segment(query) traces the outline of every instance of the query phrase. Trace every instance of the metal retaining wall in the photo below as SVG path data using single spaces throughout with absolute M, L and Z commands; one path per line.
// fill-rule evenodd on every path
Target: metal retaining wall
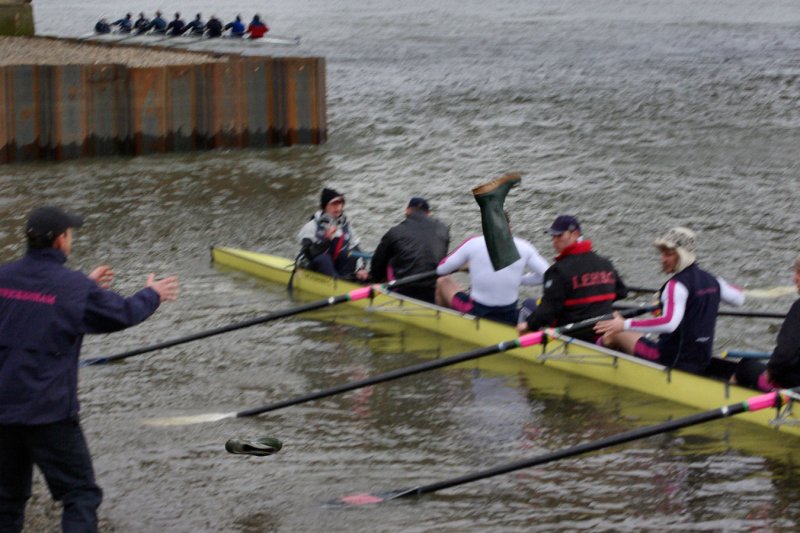
M 164 152 L 324 143 L 327 137 L 325 90 L 325 60 L 319 58 L 231 57 L 227 62 L 148 68 L 129 68 L 122 65 L 28 65 L 0 67 L 0 163 L 40 160 L 58 160 L 107 155 L 143 155 Z

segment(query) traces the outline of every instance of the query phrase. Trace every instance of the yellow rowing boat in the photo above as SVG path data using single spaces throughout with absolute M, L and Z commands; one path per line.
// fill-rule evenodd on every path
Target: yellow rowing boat
M 724 405 L 743 401 L 759 393 L 722 381 L 672 369 L 592 344 L 556 334 L 548 335 L 547 344 L 508 351 L 509 355 L 534 363 L 624 388 L 634 390 L 703 410 L 710 410 Z M 363 310 L 389 316 L 395 320 L 478 346 L 492 345 L 515 338 L 518 333 L 510 326 L 460 313 L 382 290 L 372 298 L 350 301 L 346 305 L 357 306 Z M 292 275 L 294 264 L 292 260 L 272 255 L 225 247 L 213 247 L 212 258 L 216 265 L 249 274 L 262 279 L 286 285 Z M 293 287 L 299 291 L 323 297 L 345 294 L 358 288 L 357 284 L 299 268 L 292 278 Z M 737 418 L 800 437 L 800 418 L 792 414 L 791 405 L 779 413 L 774 409 L 741 414 Z

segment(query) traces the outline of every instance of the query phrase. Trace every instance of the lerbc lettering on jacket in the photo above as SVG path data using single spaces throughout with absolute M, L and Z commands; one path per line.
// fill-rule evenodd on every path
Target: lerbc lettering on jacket
M 62 421 L 76 416 L 79 409 L 77 394 L 78 357 L 83 336 L 87 333 L 107 333 L 123 329 L 143 321 L 157 309 L 161 298 L 152 288 L 144 288 L 128 299 L 102 288 L 82 273 L 63 267 L 66 258 L 60 250 L 51 249 L 31 250 L 20 260 L 0 266 L 0 425 L 36 425 Z
M 580 276 L 576 275 L 572 277 L 572 285 L 573 289 L 576 289 L 598 285 L 609 285 L 613 286 L 616 282 L 616 277 L 614 272 L 609 270 L 610 271 L 602 271 L 585 273 Z
M 543 327 L 564 325 L 612 312 L 612 301 L 626 297 L 627 290 L 610 261 L 592 251 L 591 241 L 585 240 L 576 243 L 564 249 L 544 275 L 544 290 L 541 303 L 534 313 L 528 318 L 528 328 L 534 331 Z M 575 335 L 585 340 L 594 340 L 594 333 L 590 330 Z

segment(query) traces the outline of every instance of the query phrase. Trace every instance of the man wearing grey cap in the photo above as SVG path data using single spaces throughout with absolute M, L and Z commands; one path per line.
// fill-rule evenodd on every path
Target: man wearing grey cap
M 447 255 L 449 244 L 449 228 L 443 223 L 430 215 L 430 206 L 427 200 L 421 197 L 412 197 L 405 210 L 405 220 L 392 228 L 383 236 L 372 257 L 370 276 L 373 281 L 382 282 L 391 279 L 398 279 L 415 274 L 434 271 L 442 258 Z M 436 278 L 432 277 L 428 279 L 394 289 L 398 293 L 432 303 L 435 301 Z
M 603 336 L 603 344 L 663 365 L 696 373 L 703 373 L 711 361 L 716 319 L 721 301 L 738 307 L 744 303 L 744 293 L 737 288 L 701 269 L 696 262 L 696 237 L 693 231 L 684 227 L 675 227 L 653 242 L 660 253 L 662 271 L 673 276 L 660 288 L 661 313 L 659 317 L 640 319 L 625 319 L 617 312 L 612 320 L 598 322 L 594 330 Z M 647 333 L 658 333 L 658 340 L 652 340 L 643 335 Z
M 25 505 L 31 494 L 33 464 L 38 465 L 54 499 L 63 503 L 62 531 L 97 531 L 96 510 L 102 500 L 102 491 L 96 484 L 90 455 L 79 423 L 77 387 L 79 353 L 84 334 L 113 332 L 138 324 L 150 316 L 162 301 L 176 299 L 178 291 L 178 279 L 171 277 L 156 281 L 154 274 L 150 274 L 143 289 L 127 299 L 106 289 L 114 275 L 108 266 L 100 266 L 87 276 L 64 266 L 72 247 L 73 229 L 83 226 L 83 218 L 54 206 L 33 209 L 26 226 L 28 250 L 22 259 L 0 266 L 0 531 L 22 531 Z

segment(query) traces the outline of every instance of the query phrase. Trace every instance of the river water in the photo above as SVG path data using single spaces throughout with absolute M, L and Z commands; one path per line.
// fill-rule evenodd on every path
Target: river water
M 0 168 L 0 252 L 8 260 L 22 253 L 20 228 L 33 205 L 61 203 L 87 215 L 69 264 L 84 271 L 106 261 L 118 271 L 115 289 L 134 292 L 152 271 L 181 277 L 183 294 L 144 324 L 118 334 L 86 339 L 84 357 L 106 355 L 292 306 L 283 288 L 213 268 L 207 250 L 212 244 L 236 246 L 292 255 L 296 231 L 314 209 L 322 186 L 333 186 L 347 195 L 348 211 L 367 248 L 373 247 L 413 194 L 428 197 L 437 215 L 452 225 L 454 245 L 481 227 L 470 188 L 510 170 L 524 173 L 522 184 L 506 199 L 516 233 L 552 255 L 544 230 L 558 212 L 577 213 L 599 252 L 612 258 L 630 285 L 656 286 L 663 281 L 651 240 L 672 225 L 687 225 L 698 231 L 701 265 L 746 289 L 789 286 L 800 218 L 800 127 L 800 7 L 792 0 L 730 0 L 715 3 L 674 0 L 476 1 L 304 0 L 264 4 L 243 0 L 235 6 L 246 17 L 259 10 L 278 35 L 302 35 L 301 47 L 269 49 L 269 53 L 323 56 L 327 59 L 329 143 L 318 146 L 17 165 Z M 421 498 L 368 507 L 336 507 L 325 503 L 348 493 L 394 489 L 434 482 L 688 413 L 686 408 L 543 369 L 521 367 L 500 356 L 464 367 L 438 371 L 261 416 L 172 429 L 142 426 L 141 418 L 241 410 L 472 347 L 343 309 L 240 331 L 81 372 L 82 418 L 105 497 L 100 516 L 106 531 L 788 531 L 800 528 L 798 442 L 731 420 L 450 489 Z M 74 36 L 88 32 L 98 16 L 118 17 L 133 6 L 117 0 L 70 2 L 34 1 L 38 32 Z M 773 320 L 721 318 L 716 348 L 769 350 L 780 323 Z M 286 443 L 280 454 L 262 458 L 228 455 L 222 446 L 231 435 L 272 434 Z M 39 480 L 28 513 L 28 531 L 57 530 L 58 514 Z M 134 9 L 201 12 L 231 19 L 235 10 L 206 0 L 162 5 L 146 0 Z M 749 300 L 748 309 L 786 311 L 793 296 Z

